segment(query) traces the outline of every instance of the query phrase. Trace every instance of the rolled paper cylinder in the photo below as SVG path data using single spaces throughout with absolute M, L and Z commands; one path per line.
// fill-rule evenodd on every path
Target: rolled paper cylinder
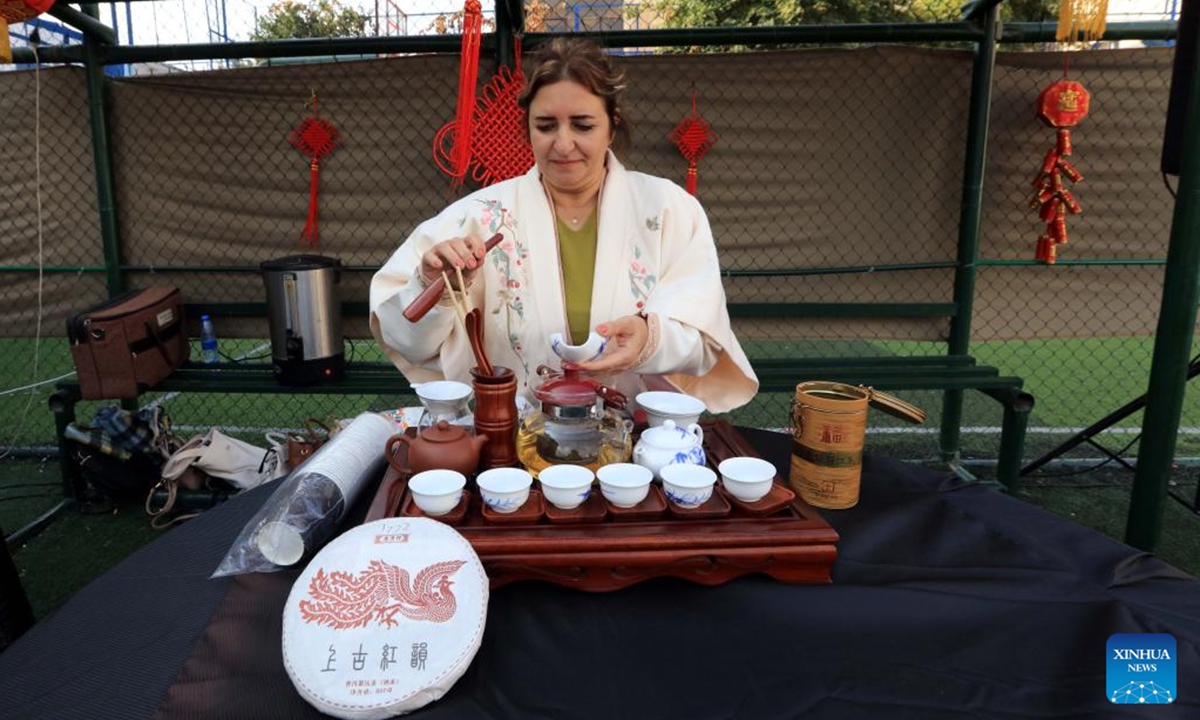
M 1056 150 L 1053 149 L 1048 151 L 1043 161 L 1041 172 L 1044 173 L 1048 173 L 1052 172 L 1059 157 L 1059 156 Z
M 1042 206 L 1039 215 L 1041 220 L 1045 222 L 1052 221 L 1061 205 L 1061 201 L 1056 197 L 1050 197 Z
M 1059 194 L 1065 204 L 1068 211 L 1072 214 L 1078 214 L 1082 212 L 1082 208 L 1070 192 L 1064 189 Z
M 403 311 L 403 316 L 409 321 L 414 323 L 420 320 L 436 305 L 445 289 L 444 278 L 440 277 L 428 285 Z M 485 242 L 485 254 L 493 249 L 503 238 L 502 233 L 497 233 Z
M 1072 155 L 1072 149 L 1070 133 L 1066 128 L 1058 129 L 1057 138 L 1057 151 L 1060 156 L 1068 156 Z
M 1070 178 L 1072 182 L 1078 182 L 1084 179 L 1082 175 L 1070 162 L 1063 158 L 1059 158 L 1058 163 L 1057 163 L 1062 172 Z

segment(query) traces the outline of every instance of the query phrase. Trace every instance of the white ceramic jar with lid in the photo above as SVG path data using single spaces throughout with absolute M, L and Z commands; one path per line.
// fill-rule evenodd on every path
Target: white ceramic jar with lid
M 706 460 L 703 448 L 703 430 L 698 424 L 693 423 L 684 427 L 677 426 L 673 420 L 666 420 L 661 426 L 649 428 L 643 432 L 633 451 L 633 461 L 651 470 L 657 478 L 661 479 L 660 469 L 671 464 L 687 464 L 704 465 Z

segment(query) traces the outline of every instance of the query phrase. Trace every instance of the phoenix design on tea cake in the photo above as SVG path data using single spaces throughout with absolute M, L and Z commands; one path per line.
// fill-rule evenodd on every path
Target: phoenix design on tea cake
M 397 625 L 396 614 L 415 620 L 443 623 L 454 617 L 458 603 L 451 589 L 451 578 L 466 562 L 457 560 L 435 563 L 418 571 L 411 584 L 408 570 L 379 560 L 371 560 L 367 569 L 356 575 L 348 572 L 334 571 L 327 574 L 320 568 L 309 584 L 309 598 L 299 602 L 300 613 L 305 622 L 327 625 L 335 629 L 366 627 L 373 618 L 380 624 L 391 627 Z

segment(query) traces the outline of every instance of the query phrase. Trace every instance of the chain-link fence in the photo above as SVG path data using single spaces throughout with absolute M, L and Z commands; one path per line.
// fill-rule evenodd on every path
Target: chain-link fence
M 322 116 L 339 128 L 344 142 L 320 167 L 321 251 L 344 262 L 343 301 L 364 303 L 371 274 L 418 222 L 433 215 L 454 196 L 433 158 L 436 133 L 455 116 L 458 54 L 353 53 L 336 57 L 127 62 L 104 82 L 113 189 L 111 208 L 98 199 L 86 69 L 67 66 L 0 74 L 0 98 L 7 163 L 0 171 L 4 338 L 0 342 L 2 445 L 49 447 L 55 432 L 46 404 L 53 382 L 73 371 L 63 332 L 67 316 L 123 288 L 169 283 L 182 287 L 186 301 L 214 306 L 262 303 L 261 261 L 297 252 L 308 206 L 309 162 L 286 138 L 309 113 L 314 93 Z M 635 135 L 626 163 L 635 169 L 683 181 L 687 164 L 669 136 L 695 110 L 719 137 L 699 166 L 699 195 L 713 223 L 739 336 L 752 357 L 944 355 L 950 318 L 810 314 L 820 303 L 952 303 L 974 53 L 964 43 L 814 45 L 805 40 L 661 46 L 623 41 L 622 33 L 660 27 L 666 21 L 639 5 L 525 7 L 530 31 L 602 30 L 630 77 L 625 109 Z M 971 352 L 1006 375 L 1022 376 L 1037 400 L 1026 456 L 1035 457 L 1145 391 L 1173 203 L 1157 167 L 1174 51 L 1169 46 L 1068 52 L 1002 51 L 996 62 Z M 1029 203 L 1033 179 L 1055 134 L 1033 116 L 1039 91 L 1062 76 L 1069 56 L 1069 74 L 1092 90 L 1094 111 L 1076 128 L 1074 161 L 1085 178 L 1073 189 L 1086 212 L 1069 219 L 1071 239 L 1052 268 L 1031 262 L 1041 223 Z M 412 401 L 399 396 L 149 395 L 141 401 L 165 403 L 185 434 L 215 425 L 252 434 L 300 426 L 304 419 L 395 407 Z M 205 3 L 205 20 L 187 3 L 192 36 L 177 37 L 181 17 L 163 20 L 179 3 L 132 3 L 138 15 L 155 14 L 150 33 L 132 15 L 111 20 L 134 44 L 246 41 L 257 25 L 232 3 Z M 883 417 L 872 417 L 873 444 L 909 458 L 936 456 L 939 392 L 903 394 L 932 413 L 926 429 L 899 428 Z M 433 35 L 456 30 L 454 8 L 420 18 L 390 3 L 359 4 L 369 35 Z M 992 457 L 998 447 L 1000 407 L 990 399 L 968 392 L 963 439 L 964 456 Z M 270 351 L 263 321 L 217 313 L 216 324 L 226 356 L 251 359 Z M 764 396 L 732 415 L 735 422 L 772 427 L 788 425 L 787 396 Z M 347 322 L 348 357 L 382 361 L 361 317 Z M 1200 426 L 1200 407 L 1188 397 L 1181 453 L 1190 453 Z M 1134 438 L 1142 417 L 1136 413 L 1112 430 L 1114 447 Z M 118 243 L 106 246 L 100 218 L 111 211 Z M 755 313 L 766 305 L 796 305 L 794 316 Z M 496 66 L 485 52 L 480 85 Z

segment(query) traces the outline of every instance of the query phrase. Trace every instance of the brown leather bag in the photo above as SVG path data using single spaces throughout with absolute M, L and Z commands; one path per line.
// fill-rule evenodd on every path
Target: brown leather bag
M 157 384 L 188 359 L 189 349 L 184 323 L 181 292 L 175 287 L 152 287 L 129 292 L 76 314 L 68 319 L 66 329 L 83 399 L 134 398 Z
M 295 469 L 325 443 L 332 434 L 329 427 L 323 422 L 315 418 L 308 418 L 305 423 L 305 430 L 303 434 L 292 432 L 287 432 L 287 458 L 290 469 Z M 318 432 L 318 428 L 323 431 L 323 435 Z

